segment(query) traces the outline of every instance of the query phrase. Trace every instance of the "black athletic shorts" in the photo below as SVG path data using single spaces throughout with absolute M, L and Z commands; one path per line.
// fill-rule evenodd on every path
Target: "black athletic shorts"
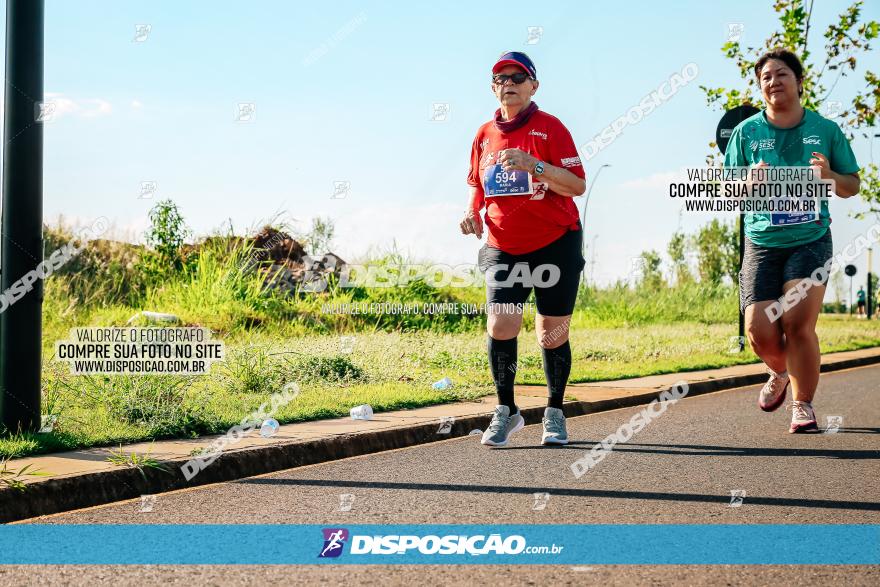
M 763 247 L 755 244 L 746 236 L 743 261 L 739 275 L 740 297 L 740 306 L 743 313 L 748 306 L 761 301 L 774 301 L 783 296 L 783 284 L 789 281 L 810 278 L 816 269 L 821 268 L 834 254 L 830 227 L 824 235 L 815 241 L 792 247 Z M 822 282 L 827 284 L 827 274 Z
M 566 316 L 572 314 L 585 261 L 582 254 L 583 228 L 579 230 L 569 230 L 557 240 L 535 251 L 519 255 L 513 255 L 484 243 L 479 252 L 478 265 L 481 271 L 486 274 L 486 298 L 488 304 L 524 304 L 534 286 L 537 312 L 545 316 Z M 558 267 L 558 280 L 553 281 L 547 265 Z

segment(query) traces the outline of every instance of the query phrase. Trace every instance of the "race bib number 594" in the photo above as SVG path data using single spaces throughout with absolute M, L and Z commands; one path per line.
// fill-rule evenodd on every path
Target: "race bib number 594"
M 483 180 L 485 197 L 531 194 L 534 192 L 530 174 L 526 172 L 516 170 L 504 171 L 499 163 L 486 168 Z

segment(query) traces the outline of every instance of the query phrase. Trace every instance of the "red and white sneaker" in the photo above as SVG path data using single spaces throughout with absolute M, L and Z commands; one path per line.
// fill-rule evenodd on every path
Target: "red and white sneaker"
M 758 401 L 758 405 L 760 409 L 766 412 L 772 412 L 779 408 L 785 400 L 787 388 L 790 380 L 787 371 L 779 374 L 769 369 L 770 378 L 760 391 Z
M 792 419 L 789 433 L 795 433 L 812 432 L 818 430 L 817 422 L 815 416 L 814 410 L 809 402 L 799 401 L 792 401 L 791 405 L 792 413 Z

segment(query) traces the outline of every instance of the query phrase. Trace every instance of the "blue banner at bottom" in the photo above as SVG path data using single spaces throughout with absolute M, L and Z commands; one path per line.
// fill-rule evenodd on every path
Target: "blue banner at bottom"
M 880 525 L 353 525 L 68 525 L 34 524 L 0 526 L 0 564 L 457 564 L 697 564 L 880 565 Z

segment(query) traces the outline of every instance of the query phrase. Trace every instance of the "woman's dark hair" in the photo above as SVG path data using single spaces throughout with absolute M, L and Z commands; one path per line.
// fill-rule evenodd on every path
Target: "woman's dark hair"
M 756 77 L 760 80 L 760 74 L 762 69 L 770 59 L 780 60 L 793 71 L 797 80 L 802 82 L 803 78 L 803 67 L 800 60 L 797 55 L 787 49 L 777 48 L 762 55 L 755 64 L 754 70 Z M 798 93 L 802 95 L 802 88 Z

